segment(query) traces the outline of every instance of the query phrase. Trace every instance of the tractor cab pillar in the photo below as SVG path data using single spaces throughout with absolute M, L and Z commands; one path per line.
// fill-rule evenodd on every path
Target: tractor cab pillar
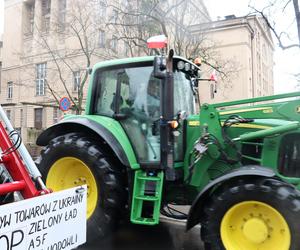
M 166 180 L 174 181 L 176 178 L 175 171 L 173 167 L 174 163 L 174 140 L 173 129 L 171 123 L 174 119 L 174 85 L 173 62 L 173 50 L 170 50 L 168 57 L 162 56 L 156 56 L 154 60 L 154 77 L 161 79 L 161 95 L 160 99 L 161 105 L 160 128 L 160 136 L 161 168 L 165 170 L 166 176 Z

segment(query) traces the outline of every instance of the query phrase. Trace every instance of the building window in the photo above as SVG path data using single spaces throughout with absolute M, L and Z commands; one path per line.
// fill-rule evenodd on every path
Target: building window
M 34 12 L 35 10 L 34 5 L 33 3 L 30 7 L 30 15 L 29 13 L 30 17 L 29 15 L 30 29 L 30 33 L 33 33 L 34 29 Z
M 43 31 L 47 33 L 49 32 L 50 28 L 50 17 L 45 17 L 43 21 Z
M 24 125 L 24 113 L 23 109 L 20 109 L 20 127 L 23 127 Z
M 42 15 L 44 16 L 50 14 L 51 10 L 51 0 L 42 0 Z
M 34 2 L 32 3 L 26 3 L 26 9 L 27 15 L 26 20 L 27 18 L 26 23 L 26 27 L 25 31 L 27 35 L 32 35 L 32 34 L 34 30 L 34 13 L 35 9 L 34 6 Z
M 210 98 L 213 99 L 214 99 L 215 95 L 215 91 L 214 86 L 213 84 L 210 84 Z
M 260 36 L 260 32 L 257 32 L 256 36 L 257 42 L 257 49 L 260 53 L 261 47 Z
M 12 83 L 11 81 L 7 83 L 7 97 L 8 99 L 12 99 L 13 95 L 13 81 Z
M 124 44 L 124 48 L 125 56 L 128 56 L 130 53 L 130 48 L 129 43 L 125 41 Z
M 118 14 L 117 10 L 113 9 L 115 10 L 112 10 L 111 22 L 113 23 L 117 23 Z
M 130 1 L 126 0 L 121 1 L 124 2 L 122 4 L 125 8 L 129 6 L 129 2 Z
M 59 17 L 58 15 L 59 23 L 59 27 L 61 31 L 64 31 L 65 30 L 66 14 L 66 0 L 60 0 L 59 3 Z
M 111 44 L 111 48 L 113 51 L 117 51 L 117 41 L 118 43 L 117 38 L 116 36 L 112 36 Z
M 46 72 L 46 63 L 36 64 L 36 95 L 38 96 L 45 95 L 45 90 Z
M 80 84 L 81 80 L 80 71 L 76 71 L 74 72 L 73 73 L 73 91 L 78 91 Z
M 34 111 L 34 127 L 37 129 L 42 129 L 43 119 L 43 108 L 35 108 Z
M 101 48 L 105 48 L 105 31 L 101 30 L 99 32 L 99 47 Z
M 6 110 L 6 114 L 8 119 L 11 121 L 11 110 Z
M 100 0 L 99 5 L 99 16 L 103 18 L 105 18 L 106 14 L 106 5 L 104 1 Z
M 59 110 L 58 108 L 53 108 L 53 122 L 54 124 L 58 122 Z
M 49 32 L 50 28 L 50 21 L 51 5 L 51 0 L 42 0 L 42 31 L 47 32 Z

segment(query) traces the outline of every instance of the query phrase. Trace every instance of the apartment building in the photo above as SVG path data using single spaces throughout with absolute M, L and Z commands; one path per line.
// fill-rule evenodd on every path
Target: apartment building
M 80 108 L 83 108 L 88 84 L 88 71 L 97 61 L 124 55 L 118 46 L 118 42 L 114 36 L 108 32 L 100 32 L 101 22 L 104 18 L 113 18 L 114 12 L 100 2 L 76 0 L 71 1 L 63 0 L 5 0 L 3 45 L 2 56 L 3 60 L 2 71 L 2 80 L 0 97 L 1 103 L 13 125 L 21 133 L 23 140 L 30 150 L 34 151 L 36 138 L 44 128 L 48 127 L 57 122 L 63 114 L 58 107 L 58 100 L 65 95 L 71 98 L 77 105 L 81 104 Z M 83 78 L 87 78 L 84 87 L 81 87 Z M 76 22 L 77 16 L 82 19 Z M 73 108 L 70 112 L 77 112 Z M 83 93 L 82 98 L 79 93 Z
M 100 0 L 5 0 L 4 10 L 3 62 L 2 69 L 0 101 L 15 128 L 21 133 L 23 140 L 33 155 L 34 153 L 36 136 L 45 128 L 57 122 L 63 114 L 58 108 L 57 101 L 64 96 L 68 96 L 74 103 L 72 112 L 85 112 L 83 110 L 88 84 L 88 71 L 95 62 L 108 59 L 147 54 L 145 50 L 139 51 L 139 44 L 131 40 L 125 41 L 122 37 L 122 30 L 116 25 L 123 21 L 122 16 L 122 10 L 140 9 L 140 7 L 147 7 L 148 1 L 113 0 L 109 1 Z M 202 0 L 187 0 L 182 11 L 188 11 L 183 22 L 187 25 L 194 24 L 197 19 L 191 18 L 197 11 L 204 22 L 208 22 L 210 18 Z M 151 33 L 143 33 L 139 28 L 149 24 L 149 19 L 140 18 L 137 20 L 141 23 L 136 31 L 145 41 Z M 178 4 L 179 0 L 170 0 L 161 2 L 160 15 L 164 16 L 163 11 L 170 9 L 169 6 Z M 170 20 L 175 20 L 177 11 L 170 14 Z M 129 41 L 135 47 L 129 54 Z M 177 23 L 171 21 L 165 24 L 169 27 Z M 125 34 L 133 30 L 126 29 Z M 130 22 L 130 18 L 124 21 Z M 85 77 L 87 81 L 83 84 Z M 145 24 L 140 22 L 145 20 Z
M 199 91 L 202 103 L 205 102 L 211 103 L 270 95 L 274 94 L 273 71 L 273 67 L 274 63 L 273 58 L 274 46 L 269 28 L 263 18 L 257 15 L 252 15 L 244 17 L 237 17 L 232 15 L 224 17 L 225 19 L 212 22 L 205 24 L 191 26 L 192 33 L 196 34 L 204 32 L 209 40 L 213 45 L 218 54 L 218 58 L 223 66 L 225 66 L 224 71 L 229 75 L 228 79 L 216 70 L 210 68 L 204 67 L 204 71 L 203 78 L 209 79 L 212 72 L 216 75 L 217 81 L 215 85 L 208 81 L 202 81 L 200 85 Z M 216 87 L 217 93 L 214 92 Z

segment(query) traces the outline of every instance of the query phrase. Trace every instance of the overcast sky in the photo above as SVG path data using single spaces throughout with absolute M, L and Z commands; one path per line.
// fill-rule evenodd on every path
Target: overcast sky
M 300 73 L 300 49 L 292 49 L 283 51 L 277 47 L 276 41 L 274 39 L 275 46 L 274 63 L 275 61 L 274 71 L 275 91 L 278 93 L 287 92 L 295 91 L 296 81 L 292 74 Z M 257 8 L 264 6 L 268 0 L 205 0 L 204 1 L 213 20 L 215 20 L 219 17 L 223 17 L 227 15 L 234 14 L 237 16 L 241 16 L 245 15 L 249 13 L 248 3 L 251 1 Z M 291 8 L 286 10 L 286 13 L 276 13 L 276 26 L 279 30 L 281 28 L 289 31 L 289 34 L 295 35 L 295 28 L 296 26 L 292 17 L 294 17 L 293 9 Z M 0 35 L 3 31 L 3 12 L 4 0 L 0 0 Z
M 277 46 L 277 42 L 274 38 L 275 51 L 274 56 L 274 71 L 275 93 L 291 92 L 296 90 L 296 81 L 293 75 L 296 73 L 300 73 L 300 49 L 296 48 L 283 51 Z M 249 0 L 204 0 L 212 19 L 216 20 L 218 16 L 223 17 L 227 15 L 234 14 L 237 16 L 241 16 L 245 15 L 249 13 L 250 9 L 248 8 Z M 296 37 L 296 26 L 294 20 L 294 14 L 292 8 L 288 8 L 284 14 L 280 11 L 274 13 L 274 17 L 276 14 L 276 28 L 280 30 L 288 31 L 292 38 Z M 258 9 L 266 6 L 267 0 L 254 0 L 250 1 L 250 5 L 255 5 Z

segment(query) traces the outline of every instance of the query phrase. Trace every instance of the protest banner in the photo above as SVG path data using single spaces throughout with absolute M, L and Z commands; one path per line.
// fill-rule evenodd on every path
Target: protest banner
M 61 191 L 21 201 L 0 206 L 0 250 L 66 250 L 73 249 L 86 242 L 86 215 L 87 195 L 86 186 L 82 186 Z

